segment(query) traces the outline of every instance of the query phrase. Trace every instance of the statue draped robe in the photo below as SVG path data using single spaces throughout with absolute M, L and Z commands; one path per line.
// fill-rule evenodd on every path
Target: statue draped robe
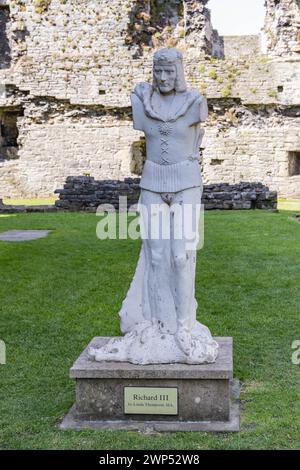
M 148 243 L 143 242 L 135 273 L 126 297 L 119 312 L 121 327 L 124 337 L 111 340 L 107 345 L 98 350 L 91 351 L 91 355 L 97 360 L 122 360 L 141 364 L 178 362 L 193 363 L 214 362 L 217 356 L 218 346 L 211 336 L 209 329 L 196 320 L 197 302 L 195 298 L 195 283 L 196 249 L 188 257 L 190 281 L 194 286 L 187 313 L 188 327 L 192 335 L 191 354 L 187 356 L 178 347 L 174 338 L 178 325 L 176 310 L 176 292 L 171 260 L 171 242 L 169 239 L 164 245 L 162 264 L 163 288 L 159 290 L 161 308 L 152 312 L 149 300 L 149 274 L 151 254 Z M 168 110 L 168 116 L 163 116 L 154 107 L 151 99 L 154 91 L 149 83 L 139 83 L 131 95 L 134 129 L 144 131 L 146 138 L 146 159 L 140 184 L 141 191 L 145 190 L 160 194 L 165 193 L 175 194 L 190 188 L 199 188 L 199 205 L 203 187 L 199 159 L 199 149 L 203 135 L 200 123 L 207 118 L 207 100 L 195 90 L 189 90 L 178 94 Z

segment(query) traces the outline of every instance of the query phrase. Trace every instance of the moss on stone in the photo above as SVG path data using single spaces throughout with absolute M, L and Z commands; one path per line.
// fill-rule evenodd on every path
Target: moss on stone
M 232 89 L 230 85 L 226 85 L 221 91 L 221 93 L 222 97 L 226 98 L 230 96 L 232 92 Z
M 214 80 L 218 79 L 217 78 L 217 73 L 215 69 L 211 69 L 209 72 L 209 77 L 213 79 Z
M 268 91 L 268 96 L 273 98 L 277 98 L 277 92 L 276 90 L 272 90 L 272 89 Z
M 36 13 L 41 14 L 42 14 L 47 10 L 51 3 L 51 0 L 35 0 L 34 2 L 34 6 Z

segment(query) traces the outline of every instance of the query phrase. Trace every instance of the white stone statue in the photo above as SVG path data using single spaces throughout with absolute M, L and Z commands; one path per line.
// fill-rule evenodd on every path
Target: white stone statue
M 96 360 L 126 361 L 138 364 L 163 363 L 175 363 L 199 364 L 215 361 L 218 353 L 218 345 L 207 328 L 196 320 L 197 303 L 194 295 L 195 285 L 196 252 L 200 206 L 203 187 L 199 159 L 199 149 L 204 132 L 200 125 L 208 116 L 207 100 L 196 90 L 187 90 L 183 72 L 182 54 L 174 48 L 164 48 L 154 53 L 153 76 L 153 84 L 139 82 L 131 96 L 134 129 L 144 131 L 146 139 L 146 158 L 141 180 L 141 193 L 139 201 L 139 210 L 143 243 L 136 271 L 129 290 L 120 310 L 121 329 L 125 336 L 109 340 L 106 345 L 98 349 L 90 349 L 89 354 Z M 194 225 L 195 239 L 187 238 L 183 225 Z M 169 237 L 164 235 L 162 226 L 169 227 Z M 181 216 L 178 208 L 189 208 L 182 211 L 185 217 Z M 181 233 L 180 238 L 174 233 Z

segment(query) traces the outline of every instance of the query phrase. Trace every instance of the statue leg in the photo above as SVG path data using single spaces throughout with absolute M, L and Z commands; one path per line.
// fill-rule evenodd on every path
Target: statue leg
M 171 206 L 171 226 L 172 230 L 171 241 L 171 262 L 173 267 L 174 277 L 174 289 L 175 305 L 177 320 L 177 326 L 176 339 L 180 347 L 186 354 L 190 354 L 191 342 L 191 332 L 196 320 L 196 302 L 194 296 L 195 275 L 196 261 L 196 250 L 201 202 L 201 187 L 192 188 L 176 193 Z
M 152 323 L 159 324 L 160 330 L 167 333 L 174 333 L 176 330 L 175 307 L 170 284 L 170 210 L 169 205 L 164 202 L 159 193 L 141 189 L 141 225 L 142 237 L 145 250 L 147 275 L 145 279 L 143 290 L 143 297 L 147 298 L 150 306 Z

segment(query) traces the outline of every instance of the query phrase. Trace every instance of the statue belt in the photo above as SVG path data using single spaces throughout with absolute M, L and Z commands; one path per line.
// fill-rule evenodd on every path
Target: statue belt
M 157 163 L 146 159 L 143 170 L 140 186 L 142 189 L 146 189 L 155 192 L 176 192 L 193 187 L 197 187 L 202 186 L 202 179 L 198 156 L 191 156 L 180 162 L 172 163 Z

